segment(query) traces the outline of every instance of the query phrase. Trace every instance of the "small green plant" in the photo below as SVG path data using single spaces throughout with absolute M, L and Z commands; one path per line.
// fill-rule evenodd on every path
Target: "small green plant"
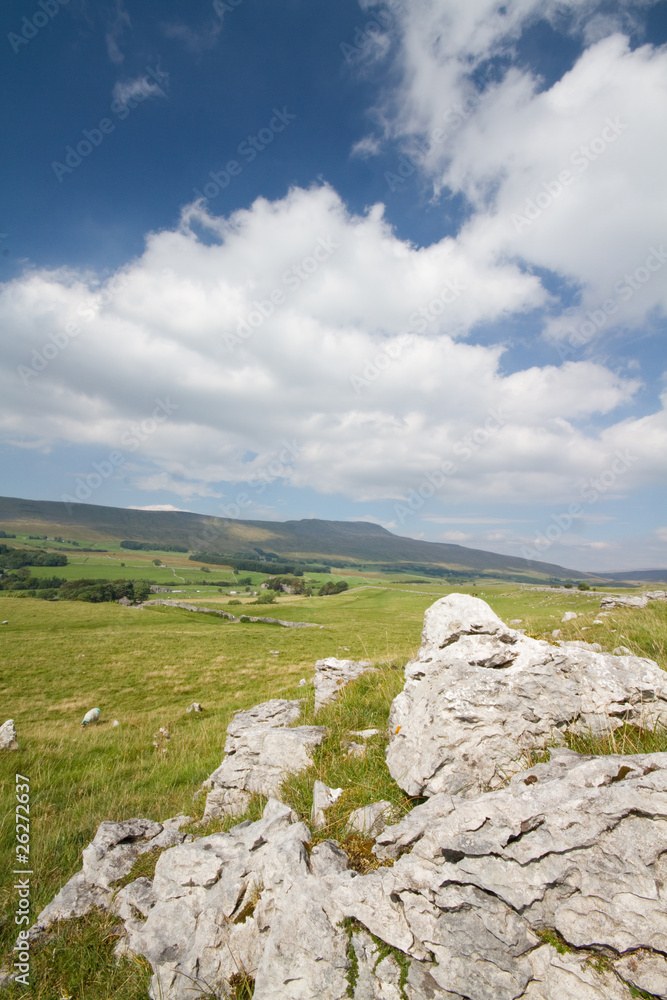
M 655 1000 L 654 995 L 650 994 L 644 990 L 627 983 L 630 994 L 633 998 L 642 998 L 642 1000 Z
M 566 954 L 572 950 L 568 944 L 564 940 L 554 929 L 546 928 L 545 929 L 536 931 L 539 938 L 546 944 L 550 945 L 560 954 Z
M 229 984 L 232 992 L 228 994 L 228 1000 L 252 1000 L 254 993 L 254 981 L 244 970 L 233 974 L 229 981 Z
M 598 953 L 590 955 L 585 962 L 601 974 L 614 970 L 609 959 L 603 954 Z
M 349 965 L 347 975 L 347 986 L 346 993 L 349 998 L 354 998 L 354 995 L 359 973 L 359 968 L 358 959 L 352 938 L 352 922 L 350 918 L 346 918 L 343 925 L 348 935 L 348 941 L 347 954 Z
M 359 971 L 358 958 L 353 943 L 353 934 L 358 933 L 364 933 L 371 939 L 377 950 L 377 955 L 373 967 L 374 972 L 383 960 L 388 957 L 392 958 L 399 968 L 399 988 L 402 1000 L 408 1000 L 405 988 L 407 982 L 411 961 L 406 954 L 375 936 L 359 921 L 354 918 L 345 918 L 340 925 L 347 935 L 349 942 L 347 952 L 349 963 L 347 977 L 348 981 L 347 996 L 353 998 Z

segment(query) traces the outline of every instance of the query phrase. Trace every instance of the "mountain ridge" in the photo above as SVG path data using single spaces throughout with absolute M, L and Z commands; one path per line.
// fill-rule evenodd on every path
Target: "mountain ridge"
M 458 572 L 468 571 L 518 575 L 530 578 L 545 576 L 560 579 L 601 579 L 598 575 L 569 569 L 555 564 L 514 557 L 449 543 L 431 542 L 396 535 L 380 525 L 366 521 L 335 521 L 320 519 L 268 521 L 223 518 L 183 511 L 149 511 L 90 504 L 0 497 L 0 526 L 14 530 L 54 532 L 97 542 L 112 539 L 185 544 L 191 550 L 229 555 L 256 552 L 260 547 L 282 556 L 350 559 L 361 564 L 402 564 L 418 573 L 415 564 Z

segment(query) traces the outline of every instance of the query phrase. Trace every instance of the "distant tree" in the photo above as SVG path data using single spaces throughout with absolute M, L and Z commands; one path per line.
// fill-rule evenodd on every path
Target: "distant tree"
M 261 605 L 270 604 L 274 603 L 276 599 L 276 595 L 274 591 L 269 591 L 259 595 L 253 603 L 257 605 Z
M 319 591 L 319 596 L 327 596 L 337 594 L 346 591 L 349 586 L 346 581 L 340 581 L 336 583 L 329 581 L 322 586 Z

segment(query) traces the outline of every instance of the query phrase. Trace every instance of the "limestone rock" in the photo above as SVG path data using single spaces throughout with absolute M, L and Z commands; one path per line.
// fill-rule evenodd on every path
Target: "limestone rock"
M 514 776 L 508 787 L 469 799 L 442 794 L 415 808 L 398 825 L 386 828 L 377 839 L 376 854 L 393 859 L 411 847 L 391 868 L 380 869 L 345 886 L 336 897 L 348 916 L 359 920 L 373 933 L 419 960 L 431 951 L 439 964 L 430 972 L 442 988 L 458 996 L 492 1000 L 522 996 L 558 1000 L 564 996 L 593 998 L 628 997 L 613 976 L 584 965 L 585 955 L 559 954 L 549 946 L 541 946 L 535 932 L 553 927 L 572 949 L 606 948 L 618 953 L 647 949 L 661 953 L 667 950 L 667 895 L 664 882 L 667 863 L 667 754 L 587 757 L 562 749 L 553 752 L 551 761 Z
M 342 794 L 342 788 L 333 789 L 325 785 L 322 781 L 317 780 L 314 782 L 313 795 L 313 799 L 311 813 L 311 825 L 316 829 L 322 829 L 327 823 L 325 815 L 325 811 L 329 808 L 339 799 Z
M 562 623 L 568 622 L 568 621 L 576 619 L 578 616 L 576 612 L 567 611 L 569 612 L 565 612 L 561 620 Z
M 368 837 L 375 837 L 380 834 L 392 817 L 393 811 L 392 803 L 386 800 L 382 800 L 354 810 L 349 816 L 347 825 L 349 829 Z
M 600 644 L 596 643 L 589 643 L 583 640 L 570 640 L 566 641 L 559 641 L 558 646 L 562 648 L 587 649 L 597 652 L 601 652 L 602 648 Z
M 0 750 L 14 750 L 18 749 L 17 733 L 13 719 L 9 719 L 0 726 Z
M 82 872 L 86 879 L 91 885 L 104 889 L 109 889 L 112 883 L 122 878 L 130 872 L 145 843 L 161 834 L 163 829 L 161 824 L 144 819 L 133 819 L 121 822 L 106 822 L 101 823 L 93 840 L 84 850 L 82 856 L 83 865 Z
M 194 702 L 186 709 L 186 713 L 202 713 L 203 709 L 200 703 Z
M 228 727 L 224 758 L 221 764 L 210 776 L 205 784 L 210 788 L 204 815 L 205 819 L 226 815 L 237 815 L 246 810 L 252 792 L 275 798 L 279 797 L 281 786 L 287 776 L 306 768 L 312 764 L 311 751 L 325 739 L 326 731 L 324 727 L 305 726 L 290 728 L 290 723 L 299 719 L 302 702 L 274 699 L 235 714 Z
M 664 997 L 667 938 L 667 754 L 589 757 L 557 748 L 549 761 L 514 776 L 506 787 L 470 798 L 438 793 L 378 836 L 376 854 L 395 863 L 360 876 L 348 868 L 346 855 L 332 840 L 320 843 L 307 855 L 310 832 L 287 805 L 270 799 L 261 820 L 175 846 L 160 855 L 153 880 L 139 878 L 119 891 L 111 904 L 126 929 L 116 954 L 145 956 L 153 968 L 150 995 L 154 1000 L 189 1000 L 199 990 L 206 995 L 233 996 L 231 981 L 241 968 L 255 981 L 255 1000 L 469 1000 L 628 1000 L 627 983 Z M 132 820 L 129 827 L 111 823 L 98 833 L 99 848 L 110 852 L 153 830 Z M 556 930 L 570 950 L 561 953 L 539 937 L 543 929 Z M 88 904 L 80 873 L 68 885 L 80 904 Z M 614 966 L 589 961 L 602 949 Z M 60 915 L 77 910 L 60 905 Z
M 627 722 L 650 729 L 667 719 L 667 675 L 651 660 L 635 657 L 618 657 L 579 646 L 556 646 L 525 636 L 503 624 L 483 600 L 455 593 L 438 601 L 426 611 L 421 647 L 416 658 L 406 665 L 406 686 L 393 703 L 389 719 L 391 738 L 386 759 L 393 778 L 410 796 L 463 793 L 470 795 L 500 786 L 509 775 L 521 769 L 526 751 L 542 747 L 567 730 L 605 733 Z
M 667 601 L 667 591 L 657 591 L 647 592 L 638 595 L 626 594 L 621 595 L 609 594 L 602 597 L 600 604 L 600 608 L 607 609 L 615 607 L 645 608 L 650 601 Z
M 338 874 L 349 869 L 349 860 L 346 854 L 334 840 L 324 840 L 315 845 L 312 850 L 309 861 L 312 874 L 321 877 Z
M 314 683 L 315 687 L 315 711 L 335 699 L 341 688 L 351 681 L 359 677 L 371 667 L 371 663 L 367 661 L 356 661 L 331 657 L 316 662 Z
M 621 978 L 636 988 L 661 998 L 667 998 L 667 961 L 664 956 L 644 951 L 640 951 L 625 956 L 614 963 L 614 967 Z
M 84 916 L 95 908 L 108 908 L 114 896 L 114 882 L 128 874 L 140 854 L 157 849 L 163 849 L 182 842 L 185 836 L 175 826 L 165 827 L 161 824 L 145 819 L 133 819 L 125 821 L 101 823 L 92 842 L 84 850 L 82 856 L 83 868 L 71 878 L 52 901 L 40 912 L 30 934 L 37 937 L 57 921 Z

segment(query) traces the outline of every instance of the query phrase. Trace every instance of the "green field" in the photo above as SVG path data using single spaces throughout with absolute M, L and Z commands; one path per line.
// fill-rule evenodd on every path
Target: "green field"
M 331 733 L 312 772 L 290 782 L 289 798 L 306 819 L 314 777 L 347 788 L 326 835 L 339 835 L 345 815 L 355 806 L 384 797 L 408 807 L 384 766 L 385 736 L 378 736 L 365 761 L 349 762 L 340 746 L 349 729 L 376 725 L 384 731 L 390 702 L 403 685 L 402 667 L 418 648 L 425 608 L 453 588 L 437 584 L 398 584 L 394 576 L 369 582 L 360 577 L 347 577 L 354 589 L 333 597 L 304 599 L 284 595 L 262 614 L 320 624 L 323 628 L 294 630 L 259 624 L 233 624 L 219 618 L 162 606 L 134 610 L 115 605 L 0 598 L 0 670 L 0 720 L 15 719 L 21 749 L 0 756 L 1 805 L 0 858 L 3 872 L 11 872 L 14 848 L 14 776 L 17 771 L 31 779 L 31 858 L 34 868 L 32 918 L 80 866 L 81 852 L 102 820 L 144 816 L 157 820 L 181 813 L 201 817 L 204 796 L 192 800 L 203 779 L 221 762 L 226 725 L 233 712 L 272 697 L 306 697 L 306 719 L 312 718 L 312 687 L 298 687 L 300 678 L 311 679 L 317 658 L 335 656 L 370 659 L 381 669 L 350 686 L 342 699 L 319 716 Z M 559 626 L 563 638 L 583 638 L 609 649 L 622 644 L 667 666 L 667 605 L 651 605 L 643 612 L 619 610 L 594 627 L 600 596 L 592 592 L 531 590 L 506 584 L 456 589 L 485 598 L 504 620 L 520 618 L 531 636 L 547 637 Z M 146 967 L 135 963 L 116 967 L 112 961 L 113 929 L 106 918 L 66 928 L 43 953 L 36 987 L 27 992 L 14 985 L 6 996 L 45 1000 L 62 995 L 91 1000 L 132 1000 L 146 996 Z M 13 921 L 16 903 L 10 875 L 0 885 L 0 966 L 7 963 L 16 931 Z M 102 712 L 99 725 L 81 729 L 83 713 L 96 705 Z M 172 733 L 164 756 L 152 744 L 160 726 Z M 202 605 L 228 599 L 215 591 L 197 596 Z M 560 625 L 564 610 L 585 613 L 575 621 Z M 203 703 L 204 714 L 185 714 L 192 700 Z

